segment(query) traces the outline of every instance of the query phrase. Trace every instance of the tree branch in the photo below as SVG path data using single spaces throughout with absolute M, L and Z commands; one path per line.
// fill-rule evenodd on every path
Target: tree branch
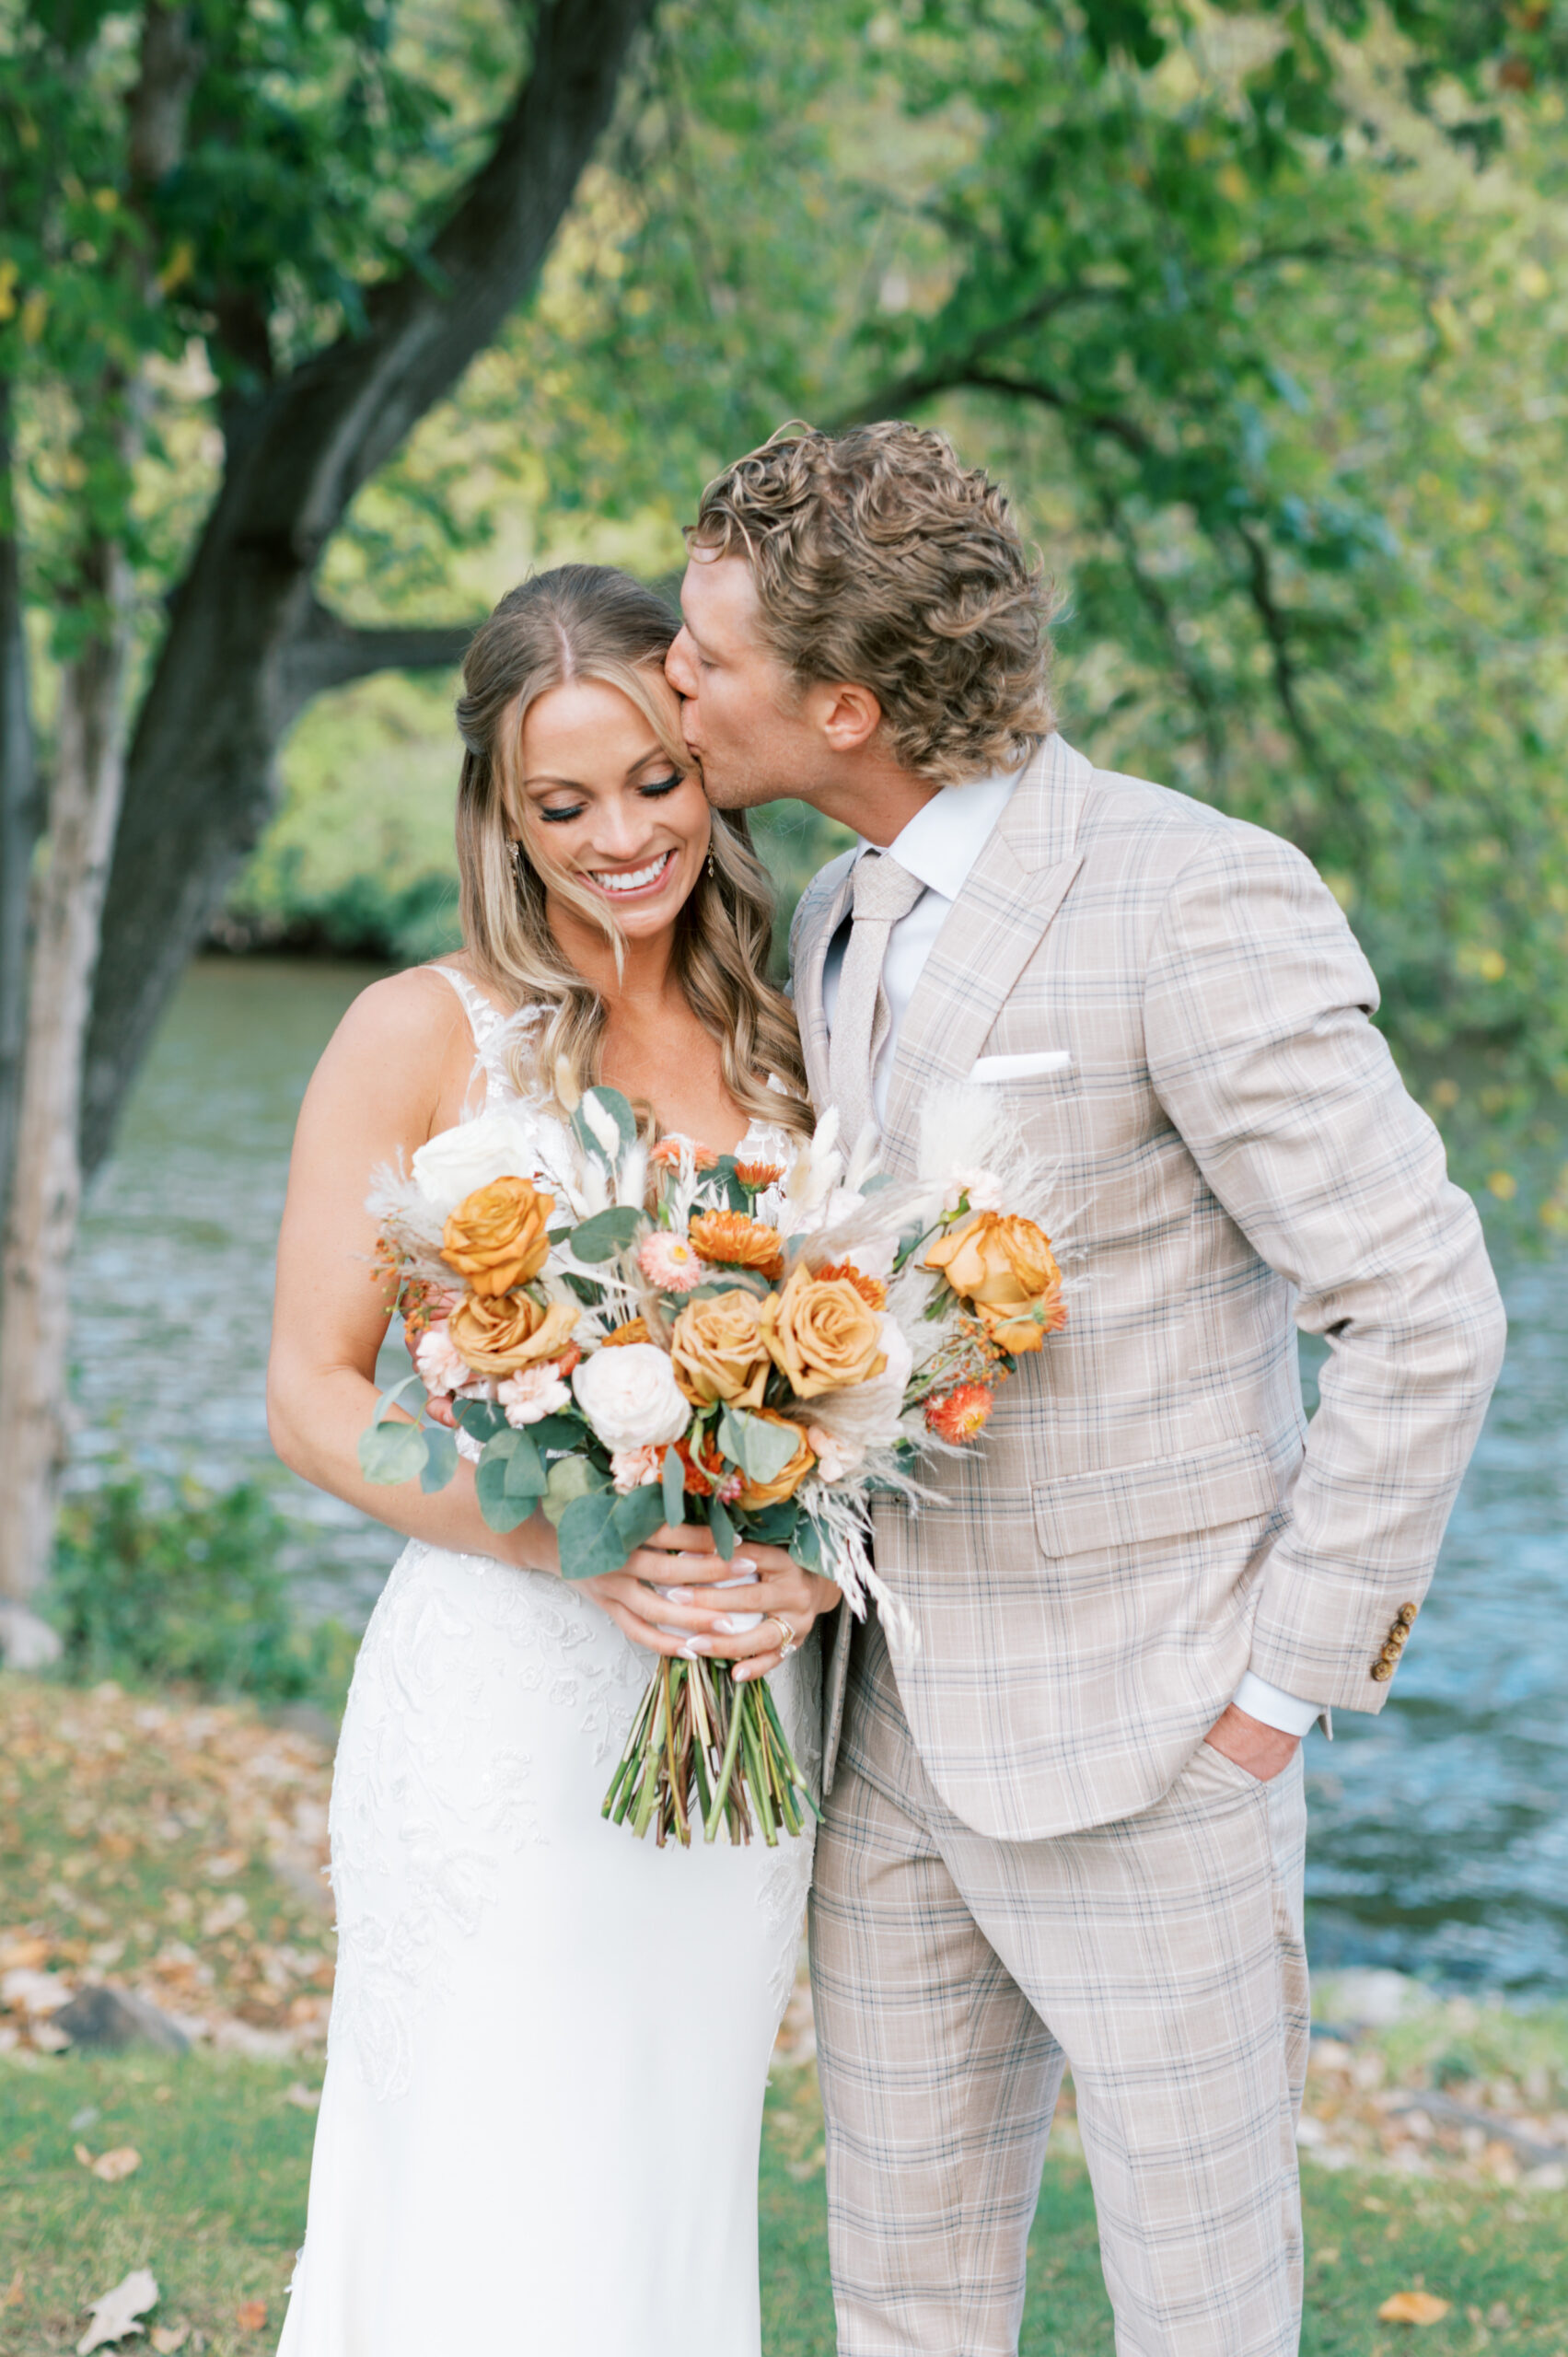
M 451 669 L 460 663 L 480 622 L 433 625 L 354 626 L 318 602 L 312 605 L 309 626 L 288 648 L 284 669 L 284 700 L 297 710 L 322 692 L 385 670 L 432 671 Z
M 1275 594 L 1269 552 L 1265 542 L 1249 523 L 1237 522 L 1234 528 L 1246 553 L 1248 592 L 1270 650 L 1273 687 L 1284 719 L 1300 749 L 1342 813 L 1351 817 L 1357 807 L 1342 772 L 1330 758 L 1302 707 L 1298 692 L 1298 677 L 1290 638 L 1289 619 Z
M 41 820 L 35 745 L 29 694 L 28 654 L 13 495 L 8 386 L 0 381 L 0 1216 L 3 1213 L 13 1164 L 25 1034 L 30 872 Z
M 1036 375 L 1022 378 L 975 366 L 969 356 L 947 366 L 906 377 L 860 404 L 841 422 L 845 425 L 897 416 L 923 401 L 947 391 L 965 389 L 987 391 L 1032 401 L 1071 419 L 1077 426 L 1115 438 L 1140 459 L 1156 454 L 1156 445 L 1144 429 L 1121 414 L 1086 407 L 1048 379 Z

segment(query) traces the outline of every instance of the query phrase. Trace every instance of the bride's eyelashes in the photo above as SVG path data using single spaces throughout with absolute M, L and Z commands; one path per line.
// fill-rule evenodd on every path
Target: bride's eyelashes
M 587 807 L 586 803 L 572 806 L 537 807 L 537 816 L 545 823 L 566 823 L 580 818 Z M 684 781 L 679 772 L 653 782 L 636 789 L 642 797 L 657 800 L 664 798 L 677 790 Z

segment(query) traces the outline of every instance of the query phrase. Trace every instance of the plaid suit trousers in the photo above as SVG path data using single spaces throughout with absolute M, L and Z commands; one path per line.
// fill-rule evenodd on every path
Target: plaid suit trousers
M 1065 2063 L 1073 2072 L 1121 2357 L 1293 2357 L 1300 2336 L 1301 2242 L 1295 2137 L 1307 2056 L 1308 1991 L 1301 1922 L 1305 1815 L 1301 1759 L 1266 1785 L 1202 1743 L 1160 1800 L 1123 1819 L 1028 1841 L 979 1834 L 945 1806 L 915 1750 L 876 1620 L 854 1637 L 839 1771 L 818 1842 L 810 1930 L 840 2357 L 1014 2357 L 1023 2311 L 1026 2254 L 1053 2107 Z

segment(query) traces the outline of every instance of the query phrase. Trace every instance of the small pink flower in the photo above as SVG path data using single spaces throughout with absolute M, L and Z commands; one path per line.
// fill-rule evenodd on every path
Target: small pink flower
M 615 1490 L 623 1494 L 642 1486 L 651 1485 L 660 1480 L 663 1449 L 652 1444 L 616 1452 L 611 1456 L 610 1468 Z
M 518 1429 L 572 1406 L 572 1394 L 566 1383 L 562 1379 L 558 1361 L 525 1368 L 498 1384 L 495 1396 L 510 1425 Z
M 656 1229 L 641 1243 L 636 1257 L 640 1270 L 650 1282 L 666 1292 L 688 1293 L 703 1281 L 705 1272 L 703 1261 L 686 1237 Z
M 820 1426 L 813 1424 L 807 1428 L 807 1442 L 817 1458 L 816 1471 L 819 1478 L 830 1486 L 857 1469 L 864 1458 L 865 1449 L 855 1444 L 839 1439 Z
M 726 1505 L 733 1504 L 740 1494 L 746 1485 L 744 1474 L 738 1470 L 726 1479 L 717 1491 L 720 1501 Z
M 433 1322 L 420 1338 L 414 1351 L 414 1366 L 426 1389 L 433 1397 L 442 1397 L 459 1391 L 472 1382 L 472 1372 L 451 1343 L 447 1321 L 440 1319 Z

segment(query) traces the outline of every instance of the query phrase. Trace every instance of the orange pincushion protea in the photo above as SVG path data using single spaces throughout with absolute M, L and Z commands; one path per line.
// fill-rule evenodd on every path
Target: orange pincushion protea
M 824 1266 L 813 1272 L 819 1281 L 842 1280 L 848 1282 L 873 1310 L 879 1312 L 886 1308 L 888 1290 L 884 1283 L 865 1273 L 850 1262 Z
M 688 1240 L 704 1261 L 754 1269 L 770 1281 L 783 1274 L 785 1250 L 775 1230 L 744 1213 L 728 1211 L 714 1211 L 700 1214 L 690 1222 Z
M 976 1438 L 987 1422 L 995 1400 L 992 1387 L 978 1382 L 969 1382 L 940 1397 L 933 1397 L 925 1403 L 924 1421 L 928 1428 L 940 1438 L 960 1446 Z

